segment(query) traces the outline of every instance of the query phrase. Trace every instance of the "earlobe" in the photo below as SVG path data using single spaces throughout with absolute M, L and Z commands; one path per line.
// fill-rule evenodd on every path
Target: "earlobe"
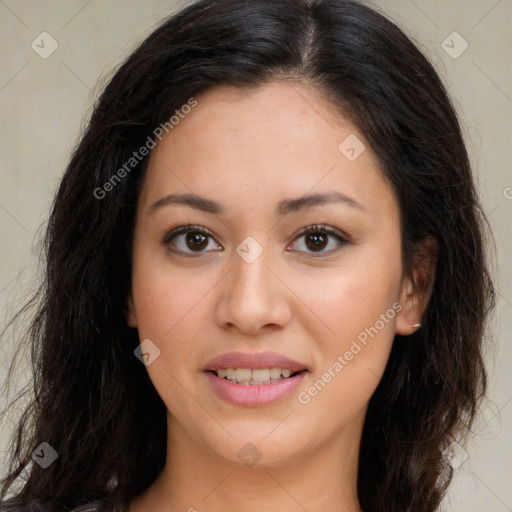
M 125 315 L 128 326 L 133 327 L 137 327 L 137 318 L 134 303 L 133 298 L 130 293 L 128 299 L 127 297 Z
M 421 296 L 418 290 L 415 291 L 411 279 L 407 278 L 404 284 L 402 295 L 400 301 L 402 308 L 397 318 L 395 330 L 396 334 L 406 336 L 411 334 L 417 330 L 421 325 L 421 320 L 423 313 L 426 308 L 426 303 L 421 300 Z
M 406 336 L 412 334 L 421 327 L 422 321 L 422 317 L 429 303 L 434 285 L 435 279 L 435 272 L 438 250 L 438 245 L 435 239 L 428 237 L 417 244 L 414 254 L 412 276 L 404 279 L 400 301 L 402 308 L 398 316 L 395 330 L 396 334 Z

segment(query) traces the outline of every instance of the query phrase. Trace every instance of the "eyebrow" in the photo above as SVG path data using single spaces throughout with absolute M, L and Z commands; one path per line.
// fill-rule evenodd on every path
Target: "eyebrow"
M 282 200 L 278 203 L 276 211 L 278 215 L 283 215 L 330 203 L 342 203 L 360 211 L 368 212 L 367 208 L 354 199 L 339 192 L 329 192 L 306 195 L 299 198 Z M 149 207 L 150 214 L 155 212 L 163 207 L 176 204 L 183 205 L 208 213 L 219 215 L 224 214 L 226 210 L 221 204 L 210 199 L 194 194 L 169 194 L 159 199 Z

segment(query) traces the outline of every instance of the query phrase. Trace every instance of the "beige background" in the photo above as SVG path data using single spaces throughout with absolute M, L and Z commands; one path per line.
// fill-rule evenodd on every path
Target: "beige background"
M 0 154 L 0 295 L 1 329 L 33 285 L 38 265 L 34 249 L 47 215 L 54 192 L 98 89 L 96 84 L 166 16 L 189 1 L 137 0 L 0 0 L 0 115 L 1 121 Z M 462 119 L 485 207 L 494 230 L 497 246 L 495 275 L 498 280 L 498 307 L 494 322 L 497 344 L 494 356 L 490 359 L 490 400 L 476 428 L 478 436 L 468 449 L 469 455 L 455 471 L 454 480 L 443 510 L 471 512 L 512 512 L 512 385 L 512 350 L 510 340 L 512 332 L 512 266 L 510 232 L 512 216 L 512 142 L 509 121 L 512 116 L 512 0 L 445 1 L 439 0 L 375 0 L 374 4 L 398 23 L 427 53 L 446 83 Z M 46 59 L 41 58 L 30 45 L 44 30 L 58 42 L 58 49 Z M 13 355 L 8 336 L 0 348 L 0 383 L 4 380 L 6 367 Z M 442 48 L 459 53 L 464 41 L 451 33 L 458 32 L 469 46 L 458 58 L 453 58 Z M 6 450 L 6 432 L 0 432 L 0 450 Z

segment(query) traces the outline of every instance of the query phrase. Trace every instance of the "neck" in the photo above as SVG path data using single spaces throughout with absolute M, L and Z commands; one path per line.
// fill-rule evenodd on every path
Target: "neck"
M 168 417 L 168 445 L 166 466 L 153 485 L 130 504 L 130 512 L 184 512 L 221 512 L 232 511 L 257 512 L 264 510 L 296 511 L 301 510 L 321 510 L 325 512 L 361 512 L 357 495 L 357 475 L 359 448 L 364 415 L 346 427 L 344 431 L 323 444 L 294 454 L 287 461 L 266 462 L 264 457 L 250 468 L 238 462 L 226 460 L 194 441 L 186 430 L 172 417 Z

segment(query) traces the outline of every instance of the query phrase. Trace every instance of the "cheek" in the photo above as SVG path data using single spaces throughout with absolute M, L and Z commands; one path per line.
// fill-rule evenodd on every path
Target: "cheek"
M 141 241 L 139 247 L 135 246 L 135 254 L 132 278 L 133 282 L 132 289 L 136 312 L 139 332 L 140 336 L 158 339 L 164 342 L 179 332 L 194 325 L 194 316 L 204 312 L 202 298 L 208 289 L 214 285 L 215 281 L 209 272 L 180 267 L 173 264 L 160 248 L 150 248 Z
M 313 304 L 319 317 L 323 319 L 330 330 L 328 338 L 335 345 L 343 340 L 353 339 L 366 328 L 374 325 L 387 310 L 398 300 L 401 280 L 401 272 L 400 257 L 399 253 L 386 255 L 385 250 L 376 258 L 374 251 L 366 251 L 359 254 L 353 262 L 349 262 L 330 276 L 328 281 L 324 282 L 322 288 L 314 291 L 310 287 Z M 396 316 L 392 311 L 389 316 L 393 316 L 390 322 L 385 322 L 385 330 L 379 322 L 380 330 L 388 331 L 392 330 Z
M 324 402 L 326 407 L 335 406 L 354 413 L 366 403 L 378 384 L 386 366 L 394 338 L 396 320 L 401 307 L 398 301 L 401 278 L 401 261 L 398 251 L 388 251 L 368 251 L 366 258 L 361 253 L 357 262 L 343 267 L 313 297 L 311 307 L 323 321 L 326 327 L 322 330 L 322 334 L 315 334 L 316 341 L 322 353 L 322 363 L 315 373 L 317 385 L 311 392 L 314 396 L 322 396 L 318 404 Z
M 194 305 L 200 310 L 198 291 L 189 281 L 188 286 L 180 284 L 179 278 L 168 282 L 164 276 L 158 275 L 155 280 L 153 274 L 146 274 L 139 284 L 134 284 L 133 294 L 136 307 L 138 327 L 140 336 L 151 337 L 162 340 L 169 337 L 174 332 L 190 324 L 190 318 L 187 319 L 194 309 Z
M 146 368 L 155 387 L 169 410 L 182 412 L 191 409 L 197 416 L 198 412 L 193 406 L 193 401 L 183 399 L 183 386 L 188 390 L 194 389 L 192 384 L 196 374 L 190 371 L 193 364 L 197 359 L 198 341 L 205 338 L 204 323 L 206 301 L 204 295 L 211 286 L 208 281 L 215 281 L 204 275 L 199 277 L 197 272 L 175 268 L 167 262 L 160 262 L 149 253 L 142 254 L 134 265 L 133 278 L 133 297 L 135 304 L 139 336 L 140 340 L 149 339 L 160 349 L 160 356 Z

